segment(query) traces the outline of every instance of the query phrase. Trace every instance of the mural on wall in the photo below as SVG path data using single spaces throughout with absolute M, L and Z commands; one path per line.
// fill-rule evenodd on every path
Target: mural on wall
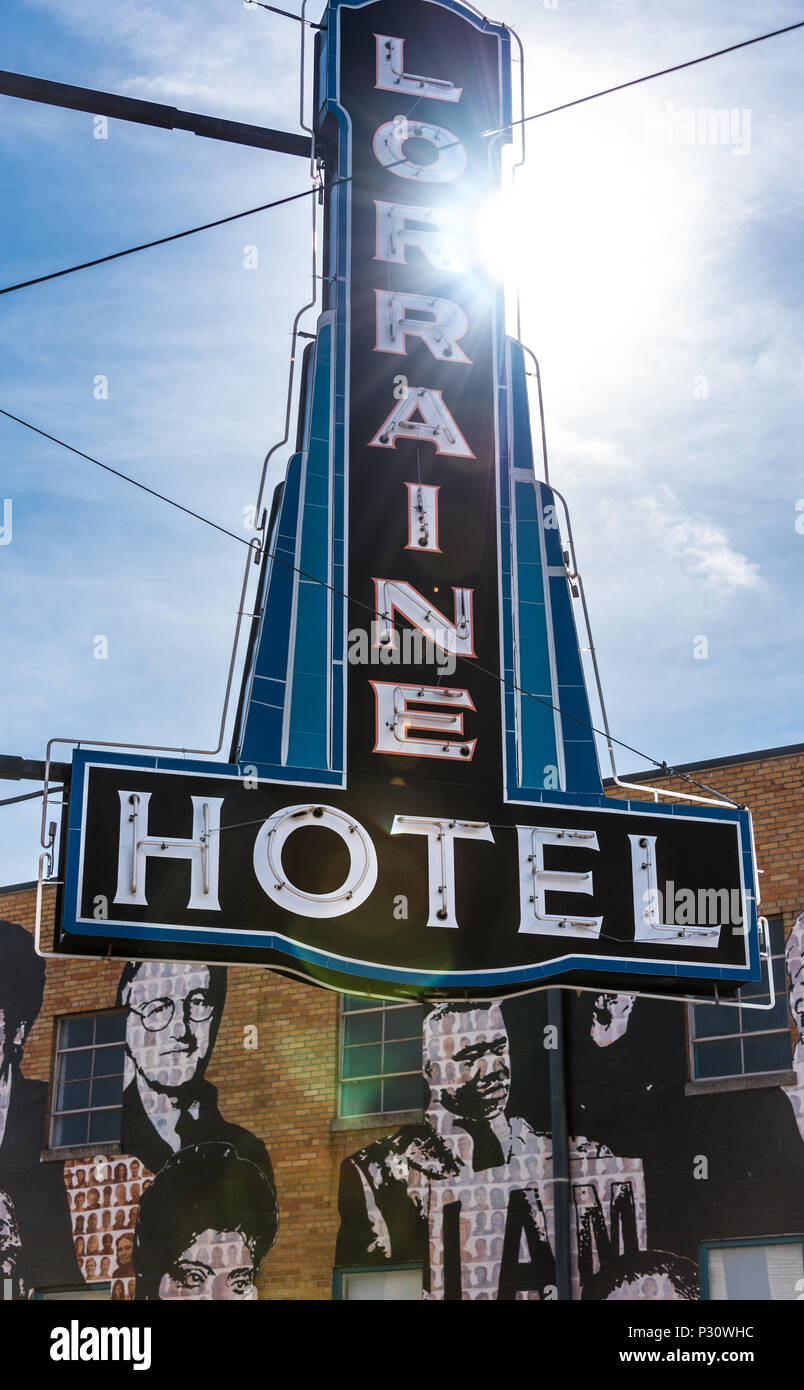
M 31 934 L 18 924 L 0 923 L 0 1293 L 25 1300 L 41 1289 L 79 1289 L 86 1285 L 106 1285 L 113 1300 L 168 1298 L 255 1299 L 259 1265 L 277 1236 L 278 1213 L 271 1161 L 262 1140 L 248 1130 L 225 1120 L 220 1111 L 216 1089 L 205 1076 L 221 1021 L 228 978 L 224 967 L 165 962 L 129 962 L 122 968 L 116 1003 L 126 1011 L 120 1154 L 99 1153 L 57 1162 L 48 1159 L 48 1082 L 28 1080 L 21 1071 L 25 1042 L 42 1005 L 47 966 L 35 953 Z
M 512 1046 L 501 1006 L 472 1004 L 442 1004 L 424 1019 L 423 1072 L 431 1094 L 423 1125 L 409 1125 L 351 1155 L 342 1166 L 339 1199 L 341 1223 L 335 1259 L 340 1266 L 419 1262 L 425 1268 L 425 1297 L 436 1299 L 549 1299 L 555 1296 L 552 1136 L 511 1109 Z M 587 1135 L 570 1138 L 570 1173 L 576 1232 L 572 1266 L 575 1296 L 604 1262 L 644 1250 L 646 1230 L 644 1181 L 640 1159 L 617 1158 L 607 1145 Z
M 787 1099 L 779 1086 L 699 1092 L 688 1086 L 685 1007 L 626 995 L 567 992 L 564 996 L 569 1144 L 572 1297 L 587 1299 L 698 1299 L 699 1242 L 739 1237 L 751 1238 L 804 1229 L 801 1140 Z M 343 1268 L 421 1263 L 425 1298 L 479 1300 L 555 1298 L 553 1181 L 547 1052 L 547 1008 L 544 996 L 530 996 L 502 1005 L 442 1004 L 424 1020 L 423 1070 L 431 1095 L 423 1124 L 408 1125 L 352 1154 L 341 1167 L 336 1263 Z M 803 916 L 788 955 L 796 1018 L 804 1008 L 801 949 Z M 762 1136 L 761 1153 L 745 1136 Z
M 100 1156 L 88 1162 L 73 1162 L 67 1165 L 65 1176 L 68 1188 L 75 1252 L 86 1283 L 115 1279 L 121 1285 L 115 1296 L 122 1299 L 134 1297 L 134 1270 L 131 1263 L 134 1230 L 140 1197 L 152 1180 L 137 1158 Z
M 39 1161 L 47 1143 L 47 1083 L 26 1078 L 21 1068 L 26 1040 L 42 1006 L 45 978 L 45 962 L 36 955 L 31 935 L 16 923 L 1 921 L 0 926 L 0 1272 L 12 1282 L 12 1297 L 25 1297 L 30 1290 L 43 1283 L 76 1286 L 81 1280 L 72 1241 L 63 1163 Z
M 105 1284 L 112 1299 L 254 1299 L 261 1264 L 277 1237 L 278 1211 L 270 1159 L 258 1136 L 224 1119 L 206 1072 L 223 1015 L 226 969 L 166 962 L 133 962 L 123 968 L 117 1001 L 126 1011 L 126 1073 L 123 1080 L 122 1153 L 42 1162 L 48 1146 L 48 1084 L 23 1075 L 24 1048 L 42 1005 L 46 971 L 27 930 L 8 922 L 0 924 L 0 1277 L 6 1297 L 29 1298 L 35 1290 Z M 797 1085 L 701 1090 L 689 1085 L 685 1009 L 678 1004 L 607 993 L 564 993 L 573 1297 L 586 1299 L 697 1299 L 699 1242 L 804 1232 L 802 1161 L 804 1076 L 804 913 L 786 943 L 791 1009 L 800 1034 L 794 1055 Z M 336 1263 L 342 1268 L 422 1265 L 426 1298 L 476 1300 L 548 1299 L 555 1296 L 555 1232 L 546 998 L 532 995 L 504 1002 L 440 1004 L 424 1018 L 422 1071 L 430 1092 L 425 1117 L 369 1144 L 346 1159 L 341 1168 Z
M 278 1222 L 272 1165 L 263 1142 L 247 1129 L 226 1121 L 219 1110 L 217 1092 L 205 1075 L 219 1029 L 226 995 L 227 968 L 189 963 L 127 962 L 118 981 L 117 1005 L 126 1009 L 125 1048 L 126 1052 L 120 1142 L 126 1156 L 90 1164 L 72 1164 L 68 1173 L 74 1240 L 84 1279 L 89 1283 L 112 1281 L 112 1298 L 256 1298 L 255 1280 L 261 1259 L 274 1241 Z M 200 1212 L 209 1209 L 229 1224 L 196 1224 Z M 224 1184 L 215 1206 L 214 1182 Z M 153 1185 L 156 1193 L 141 1206 L 141 1200 Z M 154 1284 L 154 1266 L 161 1261 L 162 1269 Z M 176 1208 L 168 1216 L 168 1201 Z
M 160 961 L 128 962 L 121 973 L 117 1002 L 126 1009 L 126 1068 L 124 1084 L 121 1147 L 138 1158 L 154 1175 L 179 1148 L 212 1140 L 228 1141 L 238 1154 L 261 1168 L 273 1186 L 273 1171 L 264 1143 L 247 1130 L 224 1120 L 218 1107 L 216 1088 L 204 1077 L 219 1029 L 226 995 L 227 967 Z
M 646 1192 L 647 1248 L 698 1262 L 700 1242 L 737 1237 L 754 1238 L 804 1230 L 804 1193 L 801 1140 L 787 1099 L 778 1085 L 750 1087 L 714 1081 L 702 1089 L 688 1085 L 687 1010 L 678 1003 L 635 998 L 627 1009 L 609 995 L 568 995 L 568 1101 L 570 1122 L 620 1154 L 638 1155 L 643 1165 Z M 737 1026 L 734 1013 L 724 1011 L 724 1032 Z
M 145 1301 L 187 1299 L 252 1300 L 257 1298 L 256 1281 L 262 1259 L 277 1238 L 278 1214 L 274 1188 L 262 1168 L 242 1157 L 229 1143 L 214 1141 L 186 1147 L 173 1154 L 142 1198 L 134 1241 L 133 1261 L 136 1272 L 136 1299 Z
M 797 1078 L 796 1085 L 784 1089 L 794 1112 L 800 1136 L 804 1139 L 804 913 L 800 913 L 797 918 L 786 944 L 786 959 L 789 982 L 789 998 L 790 1010 L 798 1032 L 798 1037 L 793 1050 L 793 1065 Z

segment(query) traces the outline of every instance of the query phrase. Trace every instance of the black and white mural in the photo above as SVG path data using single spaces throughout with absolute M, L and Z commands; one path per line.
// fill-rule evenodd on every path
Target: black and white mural
M 45 978 L 45 962 L 36 955 L 30 934 L 14 922 L 2 921 L 0 925 L 0 1278 L 6 1282 L 0 1292 L 11 1298 L 25 1297 L 41 1283 L 74 1285 L 81 1282 L 72 1237 L 63 1162 L 40 1162 L 47 1140 L 48 1083 L 26 1078 L 23 1069 L 25 1042 L 42 1006 Z
M 804 1141 L 804 913 L 800 913 L 786 942 L 786 957 L 789 985 L 789 1005 L 798 1034 L 793 1053 L 793 1064 L 797 1079 L 796 1085 L 785 1090 L 794 1112 L 800 1136 Z
M 226 993 L 226 968 L 167 962 L 131 962 L 123 966 L 116 1003 L 126 1011 L 120 1154 L 94 1155 L 52 1162 L 49 1155 L 48 1082 L 26 1078 L 23 1068 L 25 1042 L 41 1009 L 46 975 L 45 961 L 36 955 L 30 933 L 12 921 L 0 921 L 0 1297 L 25 1300 L 41 1290 L 76 1290 L 103 1284 L 112 1299 L 255 1299 L 257 1272 L 278 1231 L 278 1213 L 272 1165 L 264 1144 L 256 1135 L 222 1117 L 215 1088 L 205 1076 L 221 1021 Z
M 230 1121 L 206 1075 L 225 1007 L 226 969 L 163 961 L 126 964 L 116 998 L 125 1015 L 125 1073 L 122 1085 L 122 1153 L 50 1161 L 47 1082 L 25 1077 L 25 1046 L 42 1006 L 46 969 L 22 926 L 0 923 L 0 1277 L 4 1298 L 26 1299 L 38 1291 L 102 1286 L 113 1300 L 252 1300 L 278 1229 L 278 1204 L 270 1159 L 260 1136 Z M 804 913 L 786 941 L 791 1010 L 799 1035 L 793 1058 L 797 1084 L 697 1088 L 688 1082 L 687 1029 L 683 1006 L 627 995 L 563 992 L 562 1018 L 569 1142 L 570 1258 L 573 1299 L 698 1299 L 701 1242 L 767 1240 L 804 1231 L 802 1096 L 804 1092 Z M 336 1267 L 350 1270 L 422 1266 L 425 1298 L 433 1300 L 549 1300 L 556 1297 L 556 1229 L 549 1065 L 553 1035 L 543 994 L 505 1000 L 439 1004 L 423 1019 L 422 1066 L 428 1097 L 423 1118 L 369 1142 L 344 1160 L 339 1177 Z
M 573 1299 L 699 1299 L 699 1242 L 738 1238 L 750 1239 L 804 1230 L 803 1155 L 790 1100 L 778 1086 L 696 1093 L 687 1084 L 685 1009 L 679 1005 L 622 995 L 567 992 L 563 1002 L 569 1127 L 570 1251 Z M 441 1005 L 424 1020 L 423 1069 L 430 1097 L 423 1124 L 407 1126 L 356 1151 L 341 1166 L 336 1263 L 342 1268 L 422 1264 L 425 1299 L 555 1299 L 555 1226 L 548 1074 L 550 1031 L 543 995 L 492 1004 Z

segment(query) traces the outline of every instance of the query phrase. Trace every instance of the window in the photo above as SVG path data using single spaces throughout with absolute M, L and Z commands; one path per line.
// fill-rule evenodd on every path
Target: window
M 71 1016 L 60 1020 L 59 1027 L 52 1117 L 51 1148 L 57 1148 L 118 1141 L 120 1136 L 124 1065 L 126 1013 L 121 1011 Z
M 409 1267 L 385 1270 L 343 1270 L 335 1272 L 335 1298 L 340 1300 L 361 1301 L 421 1301 L 423 1284 L 421 1267 Z
M 701 1297 L 712 1300 L 752 1300 L 757 1301 L 798 1300 L 804 1290 L 804 1244 L 800 1237 L 748 1242 L 727 1242 L 701 1246 Z
M 354 995 L 343 998 L 340 1097 L 340 1112 L 343 1117 L 359 1116 L 387 1112 L 423 1109 L 426 1103 L 426 1090 L 422 1075 L 422 1034 L 423 1010 L 421 1006 L 402 1004 L 379 1004 Z
M 783 1071 L 792 1068 L 792 1058 L 788 1014 L 783 925 L 780 918 L 768 921 L 776 1002 L 773 1009 L 766 1012 L 713 1005 L 691 1005 L 691 1075 L 694 1080 L 735 1077 Z M 739 998 L 751 1003 L 770 1003 L 764 980 L 741 988 Z

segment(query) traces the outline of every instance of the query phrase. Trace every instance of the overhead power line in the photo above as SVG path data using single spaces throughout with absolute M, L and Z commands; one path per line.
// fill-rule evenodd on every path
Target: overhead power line
M 564 710 L 545 697 L 537 695 L 471 658 L 470 669 L 488 676 L 504 687 L 544 705 L 563 717 L 568 718 L 656 767 L 663 775 L 677 777 L 708 792 L 713 792 L 712 788 L 669 766 L 665 760 L 658 760 L 574 714 Z M 253 543 L 169 497 L 160 493 L 128 475 L 106 464 L 4 409 L 0 408 L 0 414 L 160 500 L 225 535 L 254 549 Z M 369 613 L 373 620 L 378 615 L 373 607 L 355 596 L 305 571 L 276 553 L 264 547 L 256 547 L 262 556 L 273 560 L 308 581 L 315 583 Z M 737 805 L 731 798 L 720 792 L 713 793 Z M 460 662 L 469 664 L 470 659 L 458 656 Z M 391 621 L 391 614 L 380 614 L 384 618 Z
M 4 409 L 0 408 L 0 414 L 53 443 L 86 460 L 157 499 L 247 546 L 252 546 L 248 540 L 143 483 L 88 454 Z
M 291 203 L 319 191 L 315 187 L 203 224 L 113 253 L 106 255 L 0 289 L 0 294 L 6 294 L 134 254 L 138 252 L 194 235 L 200 232 L 242 219 L 257 213 Z
M 178 232 L 11 285 L 0 288 L 0 295 L 6 294 L 59 278 L 149 249 L 188 237 L 207 230 L 317 194 L 320 190 L 316 184 L 301 192 Z M 804 20 L 785 27 L 643 76 L 519 119 L 484 133 L 481 139 L 502 133 L 524 123 L 557 113 L 613 93 L 698 64 L 794 30 L 804 27 Z M 356 175 L 333 179 L 327 186 L 328 190 L 351 181 Z M 378 167 L 374 165 L 359 172 L 360 175 L 382 170 L 393 166 L 386 165 Z M 253 1 L 261 7 L 272 10 L 276 8 Z M 296 20 L 300 16 L 288 15 Z M 275 11 L 284 14 L 289 12 Z
M 800 28 L 804 27 L 804 20 L 790 25 L 723 48 L 690 60 L 667 67 L 542 111 L 522 117 L 496 129 L 485 132 L 486 136 L 494 135 L 548 115 L 554 114 L 608 95 L 711 60 L 724 55 Z

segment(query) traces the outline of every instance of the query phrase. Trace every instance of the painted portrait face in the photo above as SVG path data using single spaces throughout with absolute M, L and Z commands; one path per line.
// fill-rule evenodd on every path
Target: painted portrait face
M 490 1120 L 504 1111 L 508 1102 L 511 1072 L 509 1042 L 501 1011 L 497 1006 L 446 1016 L 452 1020 L 455 1046 L 451 1063 L 432 1055 L 428 1046 L 425 1026 L 426 1076 L 442 1105 L 456 1115 L 475 1120 Z
M 635 996 L 624 994 L 606 994 L 602 993 L 594 998 L 592 1021 L 590 1034 L 594 1042 L 602 1048 L 616 1041 L 626 1033 L 628 1022 L 635 1000 Z
M 161 1279 L 159 1286 L 159 1300 L 193 1299 L 200 1300 L 253 1300 L 257 1298 L 256 1270 L 250 1249 L 239 1232 L 221 1232 L 206 1230 L 199 1235 L 190 1247 L 181 1253 Z
M 118 1263 L 122 1265 L 130 1264 L 134 1246 L 133 1238 L 128 1235 L 123 1235 L 118 1239 L 116 1250 Z
M 140 971 L 132 981 L 126 1002 L 129 1010 L 126 1035 L 127 1051 L 139 1073 L 154 1090 L 172 1092 L 190 1084 L 203 1072 L 211 1049 L 213 1033 L 213 1006 L 211 1000 L 209 969 L 201 965 L 163 962 L 158 976 L 147 978 Z

